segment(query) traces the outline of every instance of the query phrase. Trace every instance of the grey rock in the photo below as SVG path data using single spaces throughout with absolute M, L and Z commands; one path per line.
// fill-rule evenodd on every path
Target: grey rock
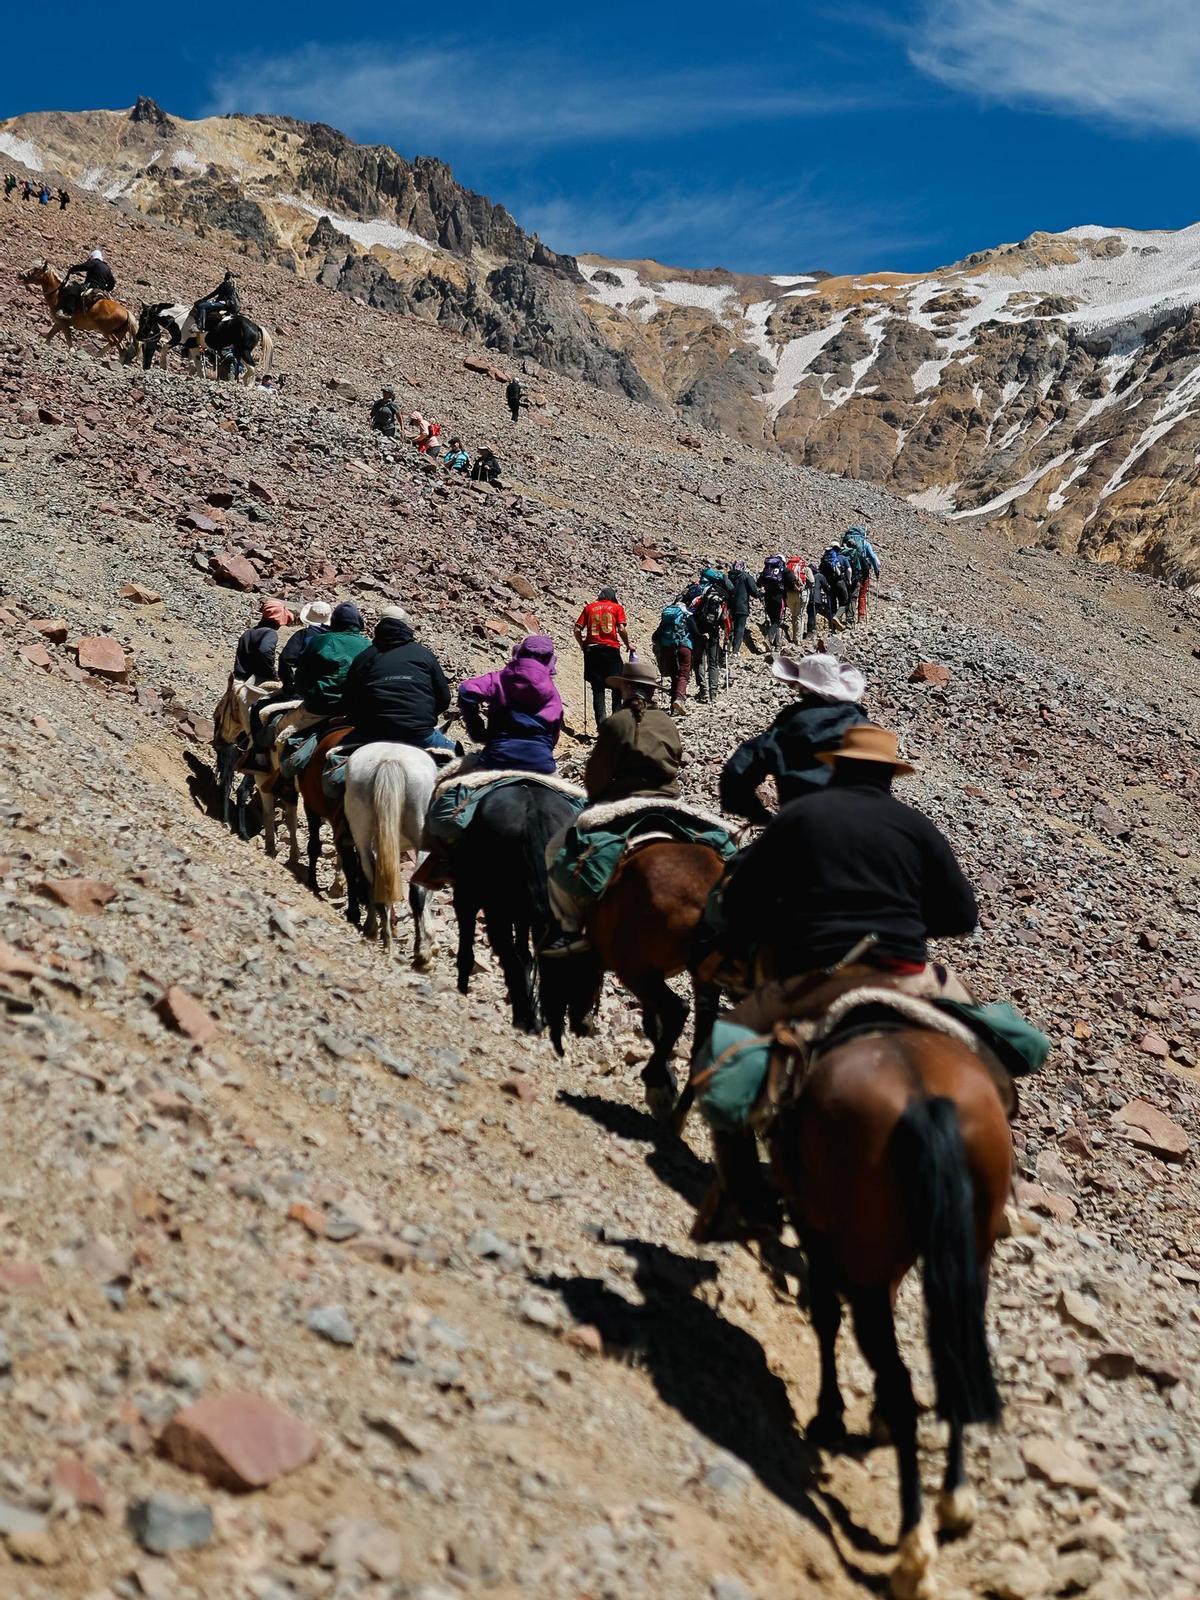
M 210 1542 L 214 1531 L 214 1519 L 210 1507 L 204 1503 L 168 1493 L 160 1493 L 131 1503 L 127 1515 L 127 1523 L 132 1534 L 142 1546 L 153 1554 L 164 1555 L 174 1551 L 202 1548 Z
M 314 1308 L 308 1315 L 305 1322 L 308 1329 L 330 1342 L 343 1346 L 352 1346 L 356 1343 L 357 1333 L 344 1308 L 339 1305 Z

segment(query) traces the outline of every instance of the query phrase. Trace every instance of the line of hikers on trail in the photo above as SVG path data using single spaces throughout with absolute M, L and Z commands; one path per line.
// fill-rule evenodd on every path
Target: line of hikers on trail
M 656 664 L 671 686 L 671 714 L 686 715 L 687 689 L 694 676 L 699 703 L 714 701 L 728 681 L 730 667 L 739 665 L 743 645 L 758 649 L 749 630 L 752 600 L 763 604 L 762 633 L 766 651 L 776 652 L 784 632 L 793 647 L 816 634 L 822 619 L 833 633 L 866 619 L 869 588 L 881 572 L 881 561 L 864 528 L 854 525 L 816 560 L 778 553 L 768 556 L 756 578 L 743 560 L 711 565 L 663 608 L 651 642 Z M 625 615 L 613 591 L 606 589 L 584 609 L 576 625 L 576 636 L 585 651 L 585 679 L 591 687 L 594 712 L 598 723 L 603 713 L 603 678 L 611 665 L 614 642 L 624 642 Z
M 19 180 L 13 172 L 7 172 L 4 179 L 4 195 L 6 202 L 10 201 L 14 192 L 19 188 L 24 201 L 35 199 L 42 205 L 48 205 L 57 200 L 60 211 L 65 211 L 71 200 L 69 192 L 64 188 L 53 189 L 44 181 L 40 184 L 29 179 Z
M 451 436 L 443 442 L 441 424 L 427 418 L 419 411 L 412 411 L 405 418 L 396 399 L 395 389 L 386 385 L 370 408 L 370 427 L 385 440 L 396 440 L 400 428 L 404 437 L 420 454 L 441 465 L 446 471 L 465 475 L 472 481 L 485 483 L 500 488 L 500 463 L 490 446 L 479 447 L 473 460 L 458 436 Z

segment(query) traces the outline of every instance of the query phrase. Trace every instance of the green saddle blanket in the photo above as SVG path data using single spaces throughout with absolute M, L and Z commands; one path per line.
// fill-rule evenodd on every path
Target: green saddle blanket
M 520 771 L 506 772 L 498 771 L 487 784 L 448 783 L 436 793 L 425 819 L 425 844 L 427 848 L 439 846 L 444 849 L 453 847 L 470 826 L 481 802 L 499 788 L 518 783 L 538 782 L 536 776 Z M 554 790 L 572 803 L 577 811 L 587 803 L 581 794 L 577 799 L 563 790 Z
M 728 831 L 721 827 L 710 826 L 684 812 L 654 808 L 652 801 L 646 810 L 607 826 L 588 829 L 574 828 L 569 832 L 562 848 L 551 867 L 550 876 L 573 899 L 582 904 L 598 900 L 606 890 L 624 854 L 646 833 L 665 834 L 681 842 L 705 845 L 715 850 L 724 860 L 735 853 L 737 846 Z
M 697 1102 L 706 1120 L 716 1131 L 746 1131 L 766 1083 L 774 1039 L 736 1023 L 718 1019 L 696 1062 L 696 1076 L 709 1073 L 697 1091 Z M 1049 1055 L 1051 1041 L 1018 1013 L 1007 1000 L 978 1006 L 936 998 L 931 1003 L 961 1021 L 993 1052 L 1012 1077 L 1022 1077 L 1040 1069 Z

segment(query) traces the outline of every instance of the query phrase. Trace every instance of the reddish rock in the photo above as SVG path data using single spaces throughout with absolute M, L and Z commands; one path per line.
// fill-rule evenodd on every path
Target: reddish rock
M 178 520 L 178 525 L 183 528 L 202 533 L 215 533 L 221 531 L 222 523 L 205 513 L 193 510 L 181 515 Z
M 211 557 L 210 568 L 218 583 L 246 591 L 256 589 L 262 580 L 259 571 L 247 557 L 230 552 L 221 552 Z
M 254 478 L 250 478 L 247 486 L 249 494 L 261 502 L 267 504 L 274 504 L 275 496 L 269 488 Z
M 20 647 L 18 651 L 19 657 L 31 665 L 41 669 L 48 669 L 53 665 L 52 658 L 44 645 L 36 642 Z
M 1064 1223 L 1072 1222 L 1077 1214 L 1077 1207 L 1070 1197 L 1054 1193 L 1035 1183 L 1018 1180 L 1015 1186 L 1015 1197 L 1020 1206 L 1047 1216 Z
M 921 662 L 916 665 L 909 676 L 909 682 L 927 684 L 942 688 L 948 687 L 951 680 L 951 673 L 948 667 L 941 663 Z
M 121 587 L 119 593 L 121 598 L 129 600 L 136 604 L 149 605 L 161 602 L 161 597 L 156 591 L 137 583 L 127 583 Z
M 183 1469 L 200 1473 L 215 1485 L 241 1492 L 261 1488 L 312 1461 L 320 1450 L 320 1438 L 304 1421 L 257 1394 L 235 1393 L 206 1397 L 175 1414 L 162 1435 L 161 1448 L 164 1454 Z
M 62 879 L 56 878 L 43 880 L 34 885 L 35 890 L 57 901 L 63 906 L 82 914 L 97 914 L 117 897 L 118 890 L 112 885 L 94 878 L 80 877 Z
M 491 376 L 492 372 L 491 364 L 482 358 L 474 356 L 466 356 L 463 360 L 463 369 L 484 375 Z
M 640 563 L 640 570 L 645 573 L 652 575 L 663 575 L 666 569 L 662 563 L 645 557 Z
M 51 1471 L 50 1480 L 52 1486 L 68 1495 L 78 1507 L 104 1514 L 106 1507 L 104 1492 L 97 1477 L 85 1463 L 73 1456 L 67 1456 L 60 1460 Z
M 536 1100 L 537 1096 L 533 1083 L 523 1076 L 505 1080 L 501 1085 L 501 1092 L 516 1098 L 524 1103 L 530 1103 Z
M 57 618 L 31 619 L 29 625 L 45 639 L 52 643 L 60 644 L 65 642 L 68 636 L 69 627 L 65 619 Z
M 124 682 L 128 673 L 128 662 L 124 651 L 115 640 L 107 636 L 81 637 L 76 650 L 78 665 L 83 670 L 112 682 Z
M 1114 1114 L 1114 1120 L 1131 1141 L 1165 1160 L 1180 1161 L 1186 1156 L 1190 1147 L 1188 1136 L 1184 1129 L 1158 1109 L 1143 1100 L 1133 1100 Z
M 303 1201 L 295 1201 L 288 1207 L 288 1219 L 297 1221 L 314 1237 L 325 1237 L 328 1225 L 325 1213 Z
M 41 970 L 38 965 L 31 957 L 0 938 L 0 974 L 15 976 L 33 976 Z
M 533 583 L 519 574 L 511 574 L 504 581 L 519 597 L 531 602 L 536 601 L 539 597 L 539 591 Z
M 41 1270 L 36 1263 L 28 1261 L 0 1261 L 0 1289 L 12 1292 L 42 1288 L 45 1281 Z
M 217 1023 L 192 995 L 178 986 L 170 986 L 154 1008 L 165 1024 L 199 1044 L 205 1044 L 217 1031 Z
M 63 416 L 56 412 L 46 407 L 38 407 L 37 412 L 38 421 L 46 425 L 62 425 L 64 421 Z
M 1141 1052 L 1150 1056 L 1161 1059 L 1167 1059 L 1170 1054 L 1170 1048 L 1168 1042 L 1159 1035 L 1153 1032 L 1147 1032 L 1141 1037 L 1138 1047 Z

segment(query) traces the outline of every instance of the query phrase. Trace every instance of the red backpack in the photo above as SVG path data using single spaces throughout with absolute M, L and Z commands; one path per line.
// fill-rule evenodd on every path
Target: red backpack
M 786 564 L 788 569 L 795 577 L 798 587 L 803 588 L 808 586 L 811 582 L 811 576 L 808 564 L 804 558 L 797 556 L 789 559 Z

